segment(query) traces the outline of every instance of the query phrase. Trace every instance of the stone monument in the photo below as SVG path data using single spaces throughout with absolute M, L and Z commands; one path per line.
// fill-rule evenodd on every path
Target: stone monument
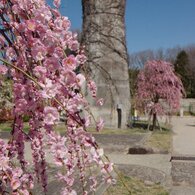
M 92 105 L 92 111 L 96 117 L 101 116 L 105 121 L 105 126 L 117 128 L 125 128 L 129 122 L 130 106 L 130 91 L 129 86 L 128 63 L 128 59 L 126 43 L 125 28 L 125 20 L 124 20 L 126 0 L 82 0 L 83 15 L 82 44 L 85 45 L 86 54 L 88 58 L 87 64 L 88 70 L 95 81 L 97 85 L 97 98 L 104 98 L 105 103 L 102 108 L 97 107 L 95 101 L 87 94 L 89 101 Z

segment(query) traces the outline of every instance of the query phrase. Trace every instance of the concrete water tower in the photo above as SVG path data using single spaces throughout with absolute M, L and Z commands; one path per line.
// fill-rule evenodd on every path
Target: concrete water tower
M 120 128 L 124 128 L 129 121 L 130 105 L 130 91 L 129 86 L 128 63 L 128 57 L 126 44 L 125 25 L 125 10 L 126 0 L 82 0 L 83 12 L 83 19 L 82 42 L 85 46 L 86 54 L 88 58 L 87 65 L 91 75 L 96 82 L 98 91 L 96 96 L 104 98 L 105 102 L 104 106 L 101 108 L 96 107 L 96 104 L 94 100 L 88 96 L 88 98 L 92 105 L 92 110 L 95 116 L 102 116 L 105 121 L 105 125 L 109 127 Z

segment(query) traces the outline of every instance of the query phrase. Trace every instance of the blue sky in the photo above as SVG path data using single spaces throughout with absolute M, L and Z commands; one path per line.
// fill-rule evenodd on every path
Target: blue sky
M 169 48 L 177 46 L 184 46 L 195 43 L 195 0 L 127 0 L 126 13 L 126 36 L 128 51 L 131 53 L 136 52 L 147 49 Z M 73 29 L 82 29 L 82 13 L 81 0 L 61 0 L 62 2 L 61 10 L 62 14 L 68 16 L 71 21 Z

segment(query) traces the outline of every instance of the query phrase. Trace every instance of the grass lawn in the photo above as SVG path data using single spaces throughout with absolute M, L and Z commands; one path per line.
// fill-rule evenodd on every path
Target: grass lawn
M 145 185 L 144 182 L 138 179 L 132 177 L 128 177 L 123 175 L 123 177 L 122 175 L 123 180 L 128 187 L 128 188 L 131 192 L 131 195 L 167 195 L 169 194 L 163 187 L 158 184 L 154 184 L 150 186 Z M 121 181 L 118 181 L 116 185 L 111 186 L 104 194 L 105 195 L 130 195 L 126 188 L 124 186 Z
M 158 130 L 160 129 L 156 129 L 153 131 L 151 131 L 151 136 L 149 136 L 144 145 L 148 147 L 154 148 L 161 151 L 166 151 L 170 152 L 171 151 L 172 143 L 172 136 L 171 125 L 167 125 L 163 123 L 161 124 L 160 124 L 162 131 Z M 147 130 L 147 125 L 148 125 L 147 121 L 138 121 L 135 123 L 135 127 L 141 130 L 144 129 L 145 129 L 145 132 L 149 132 Z
M 145 145 L 145 146 L 158 149 L 158 150 L 162 151 L 166 151 L 170 152 L 171 151 L 172 143 L 172 131 L 154 131 L 148 139 L 146 140 Z
M 10 132 L 12 129 L 12 124 L 13 126 L 12 122 L 6 122 L 4 123 L 0 123 L 0 131 L 5 131 Z M 29 129 L 29 127 L 28 123 L 25 122 L 24 125 L 24 130 L 26 133 Z
M 4 123 L 0 123 L 0 131 L 5 131 L 10 132 L 12 129 L 12 122 L 6 122 Z M 55 131 L 61 132 L 65 132 L 66 130 L 66 128 L 64 124 L 60 123 L 61 124 L 56 125 L 55 129 L 57 130 Z M 29 131 L 29 126 L 28 122 L 24 122 L 24 131 L 27 132 Z

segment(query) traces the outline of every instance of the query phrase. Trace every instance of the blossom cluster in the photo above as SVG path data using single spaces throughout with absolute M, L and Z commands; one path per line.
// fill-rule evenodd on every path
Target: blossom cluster
M 7 153 L 3 150 L 0 151 L 0 160 L 1 168 L 0 173 L 5 189 L 9 183 L 14 194 L 30 194 L 29 190 L 33 187 L 32 182 L 36 179 L 41 182 L 43 189 L 47 192 L 47 154 L 45 149 L 50 150 L 53 157 L 54 163 L 64 171 L 57 173 L 57 178 L 64 182 L 64 187 L 61 194 L 77 194 L 74 188 L 75 180 L 75 172 L 79 174 L 80 181 L 83 187 L 83 195 L 91 191 L 95 191 L 97 184 L 94 174 L 88 179 L 86 174 L 90 167 L 99 166 L 104 180 L 108 182 L 112 181 L 110 174 L 112 167 L 112 163 L 105 163 L 102 159 L 102 151 L 98 149 L 97 144 L 93 136 L 85 130 L 90 124 L 90 117 L 82 114 L 89 109 L 89 105 L 82 92 L 82 88 L 85 84 L 91 93 L 92 97 L 96 99 L 96 93 L 97 89 L 94 82 L 90 78 L 86 79 L 82 69 L 86 60 L 84 53 L 77 40 L 77 34 L 70 32 L 70 22 L 68 18 L 61 15 L 58 9 L 60 5 L 60 0 L 53 0 L 54 8 L 49 7 L 44 0 L 0 0 L 0 46 L 2 53 L 1 61 L 4 63 L 0 67 L 0 74 L 10 74 L 13 80 L 14 108 L 13 112 L 14 118 L 13 128 L 11 133 L 12 137 L 9 143 L 9 147 L 2 140 L 3 146 L 7 147 Z M 33 175 L 26 172 L 29 163 L 25 158 L 24 150 L 27 141 L 31 145 L 34 170 Z M 59 122 L 61 111 L 65 112 L 66 120 L 66 136 L 62 136 L 54 132 L 55 125 Z M 23 118 L 29 116 L 29 132 L 24 132 L 24 125 Z M 12 166 L 12 161 L 15 156 L 20 163 L 20 168 L 17 169 Z M 103 126 L 103 121 L 101 118 L 97 123 L 98 132 Z M 97 104 L 103 105 L 102 99 L 97 101 Z M 91 182 L 90 189 L 84 188 Z
M 137 104 L 138 108 L 144 108 L 151 115 L 155 114 L 160 115 L 166 114 L 169 112 L 175 111 L 179 108 L 180 104 L 180 100 L 185 92 L 184 91 L 183 85 L 180 79 L 174 72 L 174 70 L 173 65 L 168 62 L 159 60 L 154 60 L 152 61 L 148 61 L 144 66 L 143 70 L 141 70 L 138 76 L 137 83 L 137 89 L 136 94 L 137 98 Z
M 0 170 L 1 184 L 0 193 L 3 194 L 6 192 L 10 192 L 9 188 L 11 187 L 11 193 L 14 194 L 20 194 L 29 195 L 29 190 L 33 188 L 34 187 L 33 180 L 33 175 L 23 171 L 20 167 L 15 167 L 13 163 L 13 162 L 10 161 L 10 150 L 12 147 L 12 157 L 16 151 L 17 150 L 14 150 L 12 145 L 5 143 L 1 138 L 0 141 Z

